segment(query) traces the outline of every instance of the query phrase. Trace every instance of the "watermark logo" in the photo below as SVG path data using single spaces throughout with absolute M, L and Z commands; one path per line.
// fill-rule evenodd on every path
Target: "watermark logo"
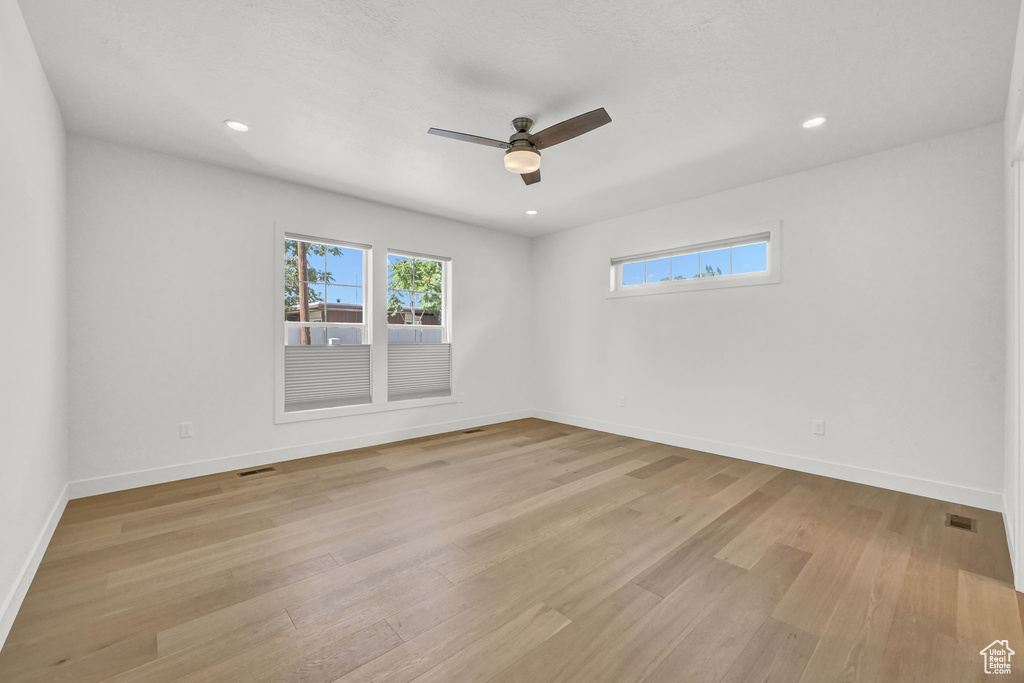
M 1007 640 L 996 640 L 979 652 L 983 657 L 985 674 L 1011 674 L 1011 657 L 1016 653 L 1010 648 Z

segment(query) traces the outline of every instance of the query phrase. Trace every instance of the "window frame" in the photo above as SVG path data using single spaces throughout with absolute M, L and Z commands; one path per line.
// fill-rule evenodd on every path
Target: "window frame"
M 671 248 L 629 255 L 610 259 L 610 288 L 606 298 L 617 298 L 767 284 L 781 283 L 781 224 L 776 222 L 749 227 L 716 231 L 715 239 L 690 243 Z M 622 285 L 622 265 L 662 258 L 668 258 L 730 247 L 759 243 L 767 241 L 766 260 L 767 270 L 751 273 L 744 273 L 628 285 Z
M 388 402 L 387 397 L 387 254 L 392 253 L 446 261 L 443 284 L 444 290 L 444 314 L 447 318 L 446 343 L 451 343 L 453 337 L 452 312 L 454 302 L 451 285 L 453 269 L 451 258 L 417 253 L 406 250 L 389 248 L 383 243 L 366 243 L 326 236 L 316 236 L 275 223 L 274 230 L 275 246 L 272 250 L 275 288 L 273 298 L 274 324 L 271 325 L 275 350 L 274 411 L 274 424 L 283 424 L 456 403 L 460 402 L 455 371 L 452 367 L 451 396 L 405 399 Z M 286 322 L 280 312 L 279 302 L 285 286 L 285 241 L 289 239 L 299 239 L 304 241 L 364 250 L 364 293 L 363 323 L 365 327 L 364 346 L 370 346 L 371 368 L 371 403 L 349 405 L 285 412 L 285 354 Z M 360 325 L 355 323 L 324 323 L 323 326 L 343 326 Z M 329 234 L 337 231 L 324 229 Z

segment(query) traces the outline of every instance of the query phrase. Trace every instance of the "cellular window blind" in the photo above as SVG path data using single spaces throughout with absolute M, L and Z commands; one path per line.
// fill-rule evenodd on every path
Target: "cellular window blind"
M 388 344 L 388 401 L 451 395 L 451 345 L 447 343 L 436 344 L 424 343 L 394 344 Z
M 319 346 L 285 345 L 285 411 L 291 411 L 369 403 L 371 395 L 371 358 L 369 345 L 344 344 Z

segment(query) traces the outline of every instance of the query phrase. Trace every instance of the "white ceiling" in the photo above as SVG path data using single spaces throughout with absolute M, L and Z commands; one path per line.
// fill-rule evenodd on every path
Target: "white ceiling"
M 424 0 L 20 0 L 24 14 L 70 131 L 221 164 L 530 236 L 556 231 L 1002 120 L 1020 0 L 863 0 L 841 3 L 818 0 L 453 1 Z M 528 187 L 502 167 L 502 150 L 426 135 L 431 126 L 507 140 L 513 116 L 531 116 L 539 129 L 602 105 L 614 122 L 543 153 L 542 183 Z M 821 112 L 832 117 L 823 129 L 803 131 L 799 122 Z M 228 117 L 252 124 L 249 134 L 232 133 L 221 124 Z

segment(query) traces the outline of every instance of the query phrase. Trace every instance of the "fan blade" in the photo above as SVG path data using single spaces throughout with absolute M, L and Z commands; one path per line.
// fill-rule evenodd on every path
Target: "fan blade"
M 505 149 L 510 147 L 509 143 L 498 140 L 456 132 L 433 128 L 430 128 L 427 133 L 458 140 Z
M 611 122 L 611 119 L 603 107 L 575 117 L 554 125 L 532 135 L 528 140 L 538 149 L 543 149 L 568 140 L 578 136 Z
M 531 173 L 521 175 L 526 185 L 529 185 L 540 182 L 541 178 L 541 174 L 539 169 Z

